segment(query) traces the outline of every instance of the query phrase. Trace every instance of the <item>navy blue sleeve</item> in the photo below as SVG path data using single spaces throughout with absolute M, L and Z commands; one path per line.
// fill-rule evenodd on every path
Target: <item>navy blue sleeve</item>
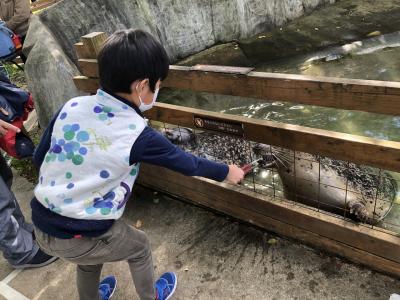
M 130 157 L 130 163 L 133 164 L 139 162 L 143 162 L 164 167 L 181 173 L 188 176 L 199 176 L 209 178 L 218 181 L 223 181 L 227 176 L 229 169 L 227 165 L 200 158 L 184 151 L 172 143 L 161 134 L 149 127 L 146 127 L 135 142 L 132 149 Z
M 54 124 L 61 110 L 61 108 L 53 117 L 53 118 L 48 125 L 46 129 L 42 135 L 39 145 L 36 147 L 33 159 L 34 164 L 35 164 L 39 169 L 42 164 L 46 154 L 50 148 L 51 144 L 51 138 L 53 130 Z

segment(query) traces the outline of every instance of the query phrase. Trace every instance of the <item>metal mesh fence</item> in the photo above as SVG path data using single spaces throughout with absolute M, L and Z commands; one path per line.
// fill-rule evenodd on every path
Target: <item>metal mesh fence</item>
M 375 168 L 292 150 L 253 142 L 240 137 L 215 132 L 177 126 L 160 122 L 151 121 L 151 125 L 179 147 L 198 156 L 215 161 L 242 166 L 257 161 L 252 170 L 247 175 L 242 183 L 243 188 L 268 197 L 272 200 L 287 201 L 302 206 L 352 222 L 396 235 L 400 233 L 400 203 L 398 199 L 399 174 Z

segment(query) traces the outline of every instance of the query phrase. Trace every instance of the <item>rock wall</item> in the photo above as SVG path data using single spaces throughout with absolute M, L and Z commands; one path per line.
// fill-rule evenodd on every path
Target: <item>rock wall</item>
M 73 82 L 73 77 L 81 74 L 77 67 L 66 55 L 50 31 L 41 21 L 39 17 L 34 16 L 31 21 L 29 32 L 24 44 L 24 52 L 29 54 L 28 59 L 25 65 L 25 72 L 29 89 L 34 98 L 39 122 L 43 128 L 47 125 L 56 111 L 58 111 L 62 104 L 71 98 L 82 94 L 76 88 Z
M 38 18 L 33 19 L 24 50 L 29 56 L 26 66 L 26 73 L 30 89 L 36 100 L 40 125 L 45 126 L 57 108 L 70 98 L 78 94 L 72 83 L 72 76 L 78 72 L 75 65 L 76 59 L 73 46 L 84 34 L 95 31 L 103 31 L 111 33 L 118 29 L 129 28 L 141 28 L 151 32 L 164 44 L 173 62 L 179 59 L 201 51 L 217 43 L 246 38 L 261 32 L 283 24 L 311 11 L 320 4 L 332 3 L 336 0 L 168 0 L 64 0 L 39 14 Z

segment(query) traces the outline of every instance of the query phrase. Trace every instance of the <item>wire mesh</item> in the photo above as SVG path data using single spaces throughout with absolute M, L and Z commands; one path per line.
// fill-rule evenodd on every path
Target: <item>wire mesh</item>
M 187 128 L 159 122 L 152 122 L 152 126 L 161 131 L 168 139 L 179 147 L 198 156 L 220 162 L 242 166 L 262 158 L 258 164 L 244 179 L 242 186 L 254 192 L 268 197 L 272 200 L 282 200 L 345 220 L 358 223 L 359 225 L 394 234 L 400 234 L 400 193 L 398 193 L 400 174 L 379 169 L 330 158 L 252 142 L 240 137 L 203 130 Z

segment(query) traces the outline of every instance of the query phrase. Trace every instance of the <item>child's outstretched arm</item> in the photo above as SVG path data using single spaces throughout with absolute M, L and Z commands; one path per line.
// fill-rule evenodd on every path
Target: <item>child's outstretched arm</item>
M 228 174 L 226 178 L 227 181 L 231 183 L 238 184 L 244 179 L 244 171 L 239 167 L 235 165 L 229 165 L 229 169 Z
M 130 163 L 144 162 L 164 167 L 181 173 L 188 176 L 199 176 L 209 178 L 218 181 L 222 181 L 226 180 L 232 183 L 238 183 L 243 179 L 244 173 L 238 166 L 232 165 L 229 166 L 225 164 L 215 162 L 202 158 L 196 156 L 186 152 L 173 144 L 161 134 L 154 130 L 148 127 L 147 126 L 136 141 L 132 149 L 130 157 Z

